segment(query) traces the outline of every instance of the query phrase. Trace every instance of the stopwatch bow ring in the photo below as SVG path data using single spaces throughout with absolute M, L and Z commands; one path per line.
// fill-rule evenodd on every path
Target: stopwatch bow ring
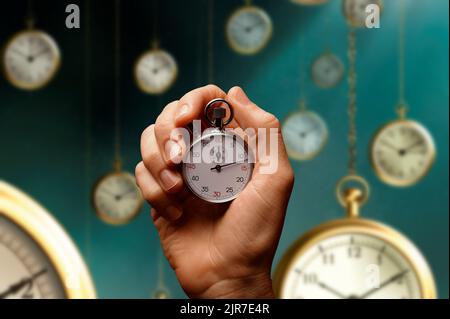
M 224 126 L 230 124 L 234 116 L 234 112 L 232 107 L 230 103 L 224 99 L 220 98 L 217 98 L 210 101 L 205 107 L 204 112 L 204 116 L 207 121 L 211 126 L 216 127 L 222 130 Z M 227 107 L 230 113 L 228 118 L 225 120 Z M 221 105 L 225 103 L 226 107 L 214 107 L 217 105 Z M 212 116 L 211 118 L 210 114 L 211 109 Z

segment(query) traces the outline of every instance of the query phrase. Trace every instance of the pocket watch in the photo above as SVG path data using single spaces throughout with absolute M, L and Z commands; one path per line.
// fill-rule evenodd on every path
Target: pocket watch
M 282 128 L 282 132 L 288 155 L 292 158 L 298 160 L 308 160 L 314 158 L 324 147 L 328 139 L 328 130 L 325 122 L 317 113 L 304 109 L 303 109 L 290 115 L 284 122 Z
M 323 88 L 329 88 L 334 87 L 342 80 L 344 73 L 344 66 L 342 62 L 339 57 L 332 53 L 326 52 L 317 57 L 312 64 L 311 69 L 312 78 L 314 82 L 318 87 Z
M 231 105 L 225 99 L 214 99 L 208 103 L 204 112 L 205 118 L 212 128 L 202 133 L 201 137 L 193 141 L 183 161 L 182 168 L 182 175 L 188 187 L 195 195 L 204 200 L 213 203 L 222 203 L 230 201 L 236 198 L 244 189 L 250 180 L 253 172 L 254 164 L 252 153 L 244 139 L 225 128 L 231 121 L 233 117 L 233 113 Z M 226 104 L 230 112 L 228 119 L 224 120 L 226 113 L 226 109 L 216 105 Z
M 377 4 L 381 10 L 383 4 L 382 0 L 343 0 L 342 5 L 343 13 L 347 21 L 351 26 L 356 27 L 364 27 L 367 18 L 366 7 L 371 4 Z
M 434 162 L 436 153 L 435 145 L 432 137 L 428 130 L 422 125 L 415 121 L 407 119 L 399 119 L 389 123 L 384 126 L 376 133 L 371 145 L 371 163 L 378 177 L 386 183 L 395 186 L 410 186 L 415 184 L 425 176 L 430 170 Z
M 271 37 L 273 30 L 271 18 L 263 9 L 250 4 L 248 1 L 247 4 L 235 11 L 228 20 L 226 27 L 226 37 L 230 46 L 235 52 L 246 55 L 250 55 L 258 53 L 267 45 Z
M 88 271 L 76 247 L 67 234 L 50 213 L 27 195 L 5 182 L 0 180 L 0 299 L 13 298 L 40 299 L 95 298 L 95 291 Z
M 5 75 L 8 81 L 14 86 L 20 89 L 29 90 L 36 90 L 42 88 L 52 80 L 59 68 L 61 60 L 60 51 L 56 42 L 51 36 L 43 31 L 30 28 L 26 30 L 16 33 L 7 43 L 4 50 L 3 59 L 3 66 Z
M 279 298 L 294 299 L 396 299 L 436 298 L 436 290 L 432 273 L 425 259 L 412 242 L 399 232 L 388 226 L 378 222 L 359 217 L 359 207 L 368 199 L 359 188 L 348 188 L 344 196 L 341 191 L 339 196 L 341 204 L 347 206 L 347 218 L 330 221 L 315 228 L 304 235 L 286 252 L 277 268 L 274 281 L 276 293 Z M 345 182 L 357 182 L 362 181 L 358 176 L 347 176 Z
M 142 54 L 138 59 L 135 65 L 134 72 L 137 85 L 143 92 L 151 94 L 161 94 L 167 91 L 174 83 L 177 77 L 178 69 L 176 61 L 172 55 L 168 52 L 155 46 L 154 48 Z
M 131 174 L 120 169 L 120 164 L 116 162 L 115 169 L 98 180 L 94 188 L 92 195 L 92 203 L 99 218 L 108 224 L 119 225 L 125 224 L 129 222 L 138 215 L 143 204 L 143 198 L 141 192 L 136 183 L 135 177 Z

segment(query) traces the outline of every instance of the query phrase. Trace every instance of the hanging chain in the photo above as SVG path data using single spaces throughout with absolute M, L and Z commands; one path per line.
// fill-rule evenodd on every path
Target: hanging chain
M 120 129 L 120 70 L 120 51 L 121 47 L 120 38 L 120 0 L 116 0 L 115 5 L 115 112 L 114 116 L 115 126 L 115 146 L 114 144 L 115 152 L 115 169 L 119 170 L 121 165 L 121 161 L 120 146 L 121 142 L 120 137 L 121 130 Z
M 214 77 L 214 21 L 214 0 L 208 0 L 208 81 L 210 85 L 213 81 Z
M 396 112 L 399 118 L 402 119 L 406 118 L 407 113 L 408 109 L 405 98 L 405 17 L 406 19 L 405 10 L 405 0 L 400 0 L 399 17 L 398 42 L 398 103 L 396 108 Z
M 300 46 L 300 53 L 299 60 L 300 64 L 299 68 L 300 72 L 300 101 L 299 105 L 301 110 L 304 111 L 307 109 L 306 96 L 306 73 L 305 52 L 306 52 L 305 48 L 305 44 L 304 29 L 300 31 L 300 40 L 299 38 Z M 301 22 L 303 22 L 303 11 L 304 10 L 300 9 L 299 17 Z
M 30 29 L 34 28 L 35 18 L 34 19 L 33 6 L 33 0 L 28 0 L 27 3 L 27 11 L 25 19 L 25 23 L 27 28 Z
M 152 47 L 155 49 L 159 47 L 159 35 L 158 37 L 159 31 L 159 27 L 158 29 L 159 24 L 158 19 L 159 1 L 157 0 L 153 0 L 153 13 L 152 40 Z
M 357 77 L 355 68 L 356 54 L 356 35 L 354 27 L 349 27 L 348 38 L 348 60 L 349 64 L 348 77 L 348 122 L 349 126 L 348 135 L 348 142 L 349 146 L 348 153 L 349 151 L 348 168 L 349 174 L 356 175 L 357 171 L 357 133 L 356 120 L 357 106 L 356 95 Z
M 85 97 L 84 106 L 85 138 L 85 156 L 84 160 L 85 168 L 86 193 L 85 198 L 89 198 L 91 179 L 91 160 L 92 156 L 91 125 L 91 66 L 90 53 L 91 29 L 90 23 L 91 19 L 90 6 L 90 0 L 85 0 L 86 13 L 85 16 L 85 22 L 86 26 L 85 31 L 85 89 L 84 93 Z M 91 252 L 91 224 L 90 201 L 86 199 L 85 218 L 85 259 L 89 265 Z
M 246 6 L 248 6 L 252 5 L 252 0 L 245 0 L 244 2 Z

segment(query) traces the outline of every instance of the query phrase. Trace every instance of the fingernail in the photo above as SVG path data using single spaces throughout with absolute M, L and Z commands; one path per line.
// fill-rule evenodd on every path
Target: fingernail
M 177 120 L 183 117 L 188 113 L 190 109 L 190 105 L 189 104 L 186 104 L 182 105 L 178 112 L 177 117 L 176 115 L 176 120 Z
M 168 169 L 164 169 L 160 174 L 160 179 L 163 187 L 165 191 L 169 191 L 171 189 L 179 182 L 179 178 L 175 173 Z
M 182 211 L 176 207 L 174 206 L 170 206 L 166 208 L 166 214 L 167 218 L 171 221 L 174 221 L 180 218 L 182 214 Z
M 235 90 L 235 97 L 239 103 L 246 105 L 251 103 L 251 102 L 247 96 L 244 92 L 240 87 L 236 87 Z
M 172 140 L 168 140 L 165 147 L 165 151 L 166 153 L 167 159 L 174 163 L 179 163 L 182 153 L 182 149 L 180 145 L 176 142 Z

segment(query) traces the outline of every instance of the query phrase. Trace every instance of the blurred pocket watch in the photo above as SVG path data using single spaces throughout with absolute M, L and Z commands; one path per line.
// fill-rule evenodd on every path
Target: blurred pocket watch
M 261 51 L 268 43 L 272 35 L 273 29 L 271 18 L 264 10 L 251 4 L 251 1 L 246 1 L 245 5 L 235 11 L 230 17 L 226 25 L 226 37 L 230 46 L 235 52 L 246 55 L 252 55 Z
M 349 25 L 360 28 L 365 27 L 366 17 L 367 19 L 366 6 L 373 4 L 378 5 L 381 11 L 383 7 L 383 0 L 342 0 L 342 7 L 343 13 Z
M 318 155 L 324 147 L 328 139 L 328 130 L 325 121 L 316 113 L 306 109 L 304 102 L 302 100 L 300 110 L 294 112 L 287 117 L 282 126 L 282 133 L 288 155 L 293 159 L 302 161 L 311 159 Z
M 76 247 L 68 235 L 50 213 L 27 195 L 5 182 L 0 180 L 0 299 L 14 298 L 39 299 L 66 299 L 96 298 L 95 290 L 89 272 Z
M 122 170 L 120 162 L 116 161 L 114 170 L 99 179 L 94 187 L 92 195 L 92 200 L 94 208 L 99 218 L 108 224 L 119 225 L 125 224 L 129 222 L 138 215 L 143 204 L 143 199 L 141 192 L 136 183 L 135 177 L 131 174 Z
M 371 163 L 378 177 L 384 182 L 393 186 L 397 186 L 404 187 L 413 185 L 420 181 L 430 171 L 435 159 L 436 153 L 435 145 L 432 137 L 428 130 L 421 124 L 412 120 L 400 118 L 385 125 L 375 134 L 371 146 Z
M 334 87 L 339 84 L 342 79 L 344 75 L 344 66 L 342 62 L 339 57 L 334 54 L 330 52 L 325 52 L 317 57 L 314 61 L 311 67 L 311 72 L 312 78 L 314 82 L 318 87 L 326 89 Z
M 53 38 L 45 32 L 34 28 L 32 19 L 27 22 L 28 28 L 13 35 L 10 40 L 6 43 L 3 54 L 3 67 L 6 78 L 12 85 L 20 89 L 27 90 L 36 90 L 41 88 L 48 84 L 54 77 L 60 67 L 61 57 L 59 47 Z
M 175 59 L 170 53 L 160 48 L 155 41 L 153 48 L 143 53 L 136 61 L 134 71 L 135 80 L 139 89 L 146 93 L 155 95 L 164 93 L 172 87 L 178 75 L 178 67 Z
M 303 5 L 320 5 L 325 3 L 329 1 L 327 0 L 289 0 L 293 3 Z
M 424 257 L 411 241 L 393 228 L 378 222 L 359 217 L 359 209 L 368 199 L 369 186 L 365 180 L 358 176 L 349 175 L 342 179 L 336 189 L 339 202 L 347 208 L 347 218 L 334 220 L 320 225 L 303 235 L 284 255 L 276 270 L 274 281 L 276 294 L 279 298 L 290 299 L 430 299 L 436 298 L 436 290 L 432 273 Z M 363 189 L 350 187 L 342 193 L 342 188 L 347 184 L 361 184 Z

